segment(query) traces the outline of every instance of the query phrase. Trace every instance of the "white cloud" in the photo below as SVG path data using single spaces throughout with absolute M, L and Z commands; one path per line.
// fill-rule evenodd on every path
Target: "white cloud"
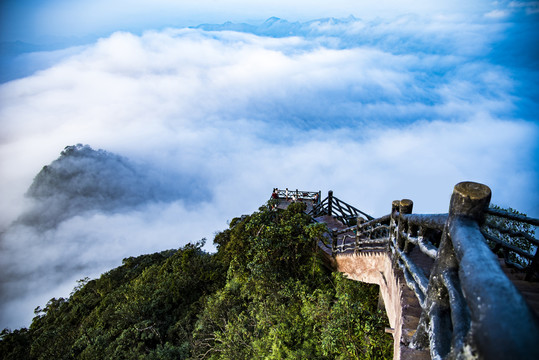
M 539 1 L 511 1 L 509 4 L 509 8 L 513 8 L 520 9 L 518 8 L 525 9 L 526 14 L 530 15 L 539 13 Z
M 522 13 L 528 16 L 532 15 L 532 16 L 539 13 L 539 1 L 532 1 L 529 0 L 525 1 L 510 1 L 496 2 L 492 5 L 502 8 L 497 8 L 487 12 L 484 16 L 491 19 L 503 19 L 522 11 Z
M 140 36 L 120 31 L 29 77 L 0 86 L 0 119 L 2 130 L 0 141 L 0 191 L 1 225 L 4 230 L 24 209 L 23 194 L 40 168 L 51 162 L 66 145 L 85 143 L 114 152 L 168 174 L 187 173 L 209 185 L 212 199 L 189 206 L 178 200 L 110 214 L 94 212 L 68 219 L 56 229 L 40 234 L 25 226 L 11 227 L 2 240 L 12 256 L 2 260 L 14 264 L 36 258 L 34 273 L 24 275 L 35 285 L 42 280 L 35 271 L 53 264 L 63 265 L 67 272 L 60 276 L 49 268 L 40 272 L 53 277 L 58 285 L 56 296 L 65 296 L 74 279 L 97 274 L 119 263 L 123 257 L 170 248 L 213 235 L 233 217 L 254 211 L 269 198 L 272 187 L 326 191 L 333 188 L 336 196 L 376 216 L 388 213 L 392 199 L 413 198 L 417 212 L 446 212 L 453 185 L 462 180 L 482 181 L 492 187 L 495 202 L 538 214 L 536 141 L 539 131 L 537 124 L 512 118 L 517 101 L 511 72 L 482 57 L 491 45 L 487 39 L 501 29 L 496 25 L 468 23 L 451 18 L 428 21 L 404 16 L 395 22 L 369 23 L 358 20 L 332 27 L 325 24 L 314 35 L 282 38 L 259 37 L 253 34 L 180 29 L 147 32 Z M 44 288 L 32 294 L 37 302 L 29 305 L 30 311 L 52 293 Z M 29 317 L 19 315 L 1 320 L 12 326 Z
M 511 14 L 509 11 L 505 10 L 497 9 L 495 9 L 485 14 L 485 17 L 490 18 L 497 19 L 501 19 L 506 17 L 510 15 Z

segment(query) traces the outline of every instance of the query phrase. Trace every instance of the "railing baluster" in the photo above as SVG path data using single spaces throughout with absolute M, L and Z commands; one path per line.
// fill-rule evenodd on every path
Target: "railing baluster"
M 396 242 L 397 220 L 398 222 L 398 212 L 400 204 L 400 200 L 395 200 L 393 201 L 392 202 L 392 206 L 390 216 L 391 214 L 390 223 L 390 243 Z
M 332 216 L 333 204 L 333 192 L 334 191 L 330 190 L 328 192 L 328 198 L 327 196 L 328 202 L 328 206 L 327 204 L 328 211 L 328 215 L 331 216 Z
M 449 297 L 441 276 L 443 272 L 452 269 L 458 269 L 458 263 L 456 262 L 451 243 L 444 232 L 438 252 L 438 256 L 435 260 L 429 279 L 426 302 L 424 309 L 427 313 L 421 317 L 421 323 L 412 341 L 415 347 L 420 348 L 425 348 L 427 335 L 429 340 L 431 355 L 434 358 L 442 358 L 446 356 L 450 350 L 452 334 L 451 323 L 451 315 Z M 431 309 L 436 309 L 436 311 L 431 311 Z
M 404 199 L 400 201 L 399 206 L 398 230 L 397 237 L 397 248 L 402 251 L 405 249 L 406 238 L 403 236 L 407 230 L 407 226 L 406 221 L 403 215 L 406 214 L 411 214 L 413 206 L 413 201 L 408 199 Z
M 402 261 L 405 267 L 410 273 L 415 282 L 419 287 L 419 288 L 424 295 L 426 295 L 429 281 L 422 270 L 402 251 L 401 252 L 397 247 L 396 251 L 398 255 Z
M 451 344 L 451 351 L 455 357 L 462 351 L 465 344 L 465 339 L 470 328 L 470 315 L 469 310 L 461 290 L 460 283 L 456 269 L 448 269 L 442 273 L 442 281 L 448 294 L 451 313 L 451 319 L 453 330 L 453 334 Z

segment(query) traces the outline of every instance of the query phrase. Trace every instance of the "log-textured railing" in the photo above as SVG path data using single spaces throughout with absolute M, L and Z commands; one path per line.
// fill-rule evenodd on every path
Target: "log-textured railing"
M 487 214 L 485 224 L 480 230 L 495 254 L 502 254 L 506 264 L 525 272 L 525 280 L 531 280 L 535 274 L 539 274 L 539 241 L 529 234 L 529 230 L 534 226 L 539 226 L 539 220 L 531 218 L 499 209 L 493 209 L 491 208 L 486 211 Z M 511 244 L 505 239 L 512 239 Z
M 376 249 L 384 249 L 388 251 L 395 266 L 402 270 L 407 284 L 415 292 L 422 310 L 418 327 L 409 346 L 416 349 L 429 349 L 432 359 L 484 358 L 489 359 L 539 359 L 539 321 L 516 288 L 503 272 L 495 252 L 502 252 L 508 263 L 510 254 L 522 264 L 513 264 L 526 272 L 526 280 L 537 279 L 539 275 L 538 262 L 538 240 L 522 229 L 521 224 L 539 226 L 539 220 L 494 209 L 488 209 L 491 193 L 486 185 L 470 182 L 456 184 L 451 200 L 448 214 L 421 215 L 412 214 L 413 202 L 407 199 L 393 202 L 390 214 L 377 219 L 373 219 L 332 233 L 331 247 L 333 255 Z M 321 214 L 334 216 L 349 225 L 352 216 L 367 215 L 355 208 L 351 210 L 331 194 L 310 212 L 315 216 Z M 413 260 L 410 253 L 415 247 L 433 262 L 429 275 Z M 524 249 L 503 240 L 508 236 L 519 239 L 525 244 Z M 494 221 L 492 217 L 510 220 L 512 227 L 503 226 L 504 221 Z M 332 205 L 338 203 L 337 212 Z

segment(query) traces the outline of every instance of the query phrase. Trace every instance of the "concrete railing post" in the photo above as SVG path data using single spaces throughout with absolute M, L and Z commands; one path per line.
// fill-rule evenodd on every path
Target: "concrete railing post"
M 404 235 L 407 230 L 405 225 L 406 223 L 403 216 L 405 214 L 411 214 L 413 207 L 413 201 L 408 199 L 402 199 L 399 204 L 398 232 L 397 235 L 397 245 L 400 250 L 404 250 L 405 246 L 405 237 Z
M 333 200 L 333 192 L 334 191 L 330 190 L 328 192 L 328 215 L 331 216 L 332 216 Z
M 452 216 L 457 216 L 462 215 L 471 218 L 477 222 L 481 223 L 484 217 L 484 214 L 489 205 L 491 196 L 491 191 L 489 187 L 485 185 L 473 182 L 461 182 L 455 186 L 450 202 L 449 215 Z
M 392 203 L 391 214 L 390 212 L 391 217 L 390 218 L 389 239 L 390 249 L 392 243 L 395 243 L 395 247 L 396 245 L 396 236 L 397 238 L 396 230 L 396 226 L 398 219 L 397 215 L 400 203 L 400 200 L 393 200 Z

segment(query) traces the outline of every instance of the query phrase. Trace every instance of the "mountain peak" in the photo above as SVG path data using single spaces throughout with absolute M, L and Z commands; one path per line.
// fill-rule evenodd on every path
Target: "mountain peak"
M 179 174 L 162 174 L 148 165 L 135 163 L 125 157 L 103 150 L 94 150 L 88 145 L 77 144 L 65 147 L 59 158 L 43 168 L 36 176 L 26 195 L 34 201 L 34 206 L 18 220 L 24 224 L 48 228 L 56 226 L 62 221 L 86 211 L 96 210 L 108 212 L 132 209 L 146 204 L 158 202 L 168 203 L 181 199 L 187 201 L 208 199 L 208 194 L 204 185 L 189 176 L 179 176 Z

